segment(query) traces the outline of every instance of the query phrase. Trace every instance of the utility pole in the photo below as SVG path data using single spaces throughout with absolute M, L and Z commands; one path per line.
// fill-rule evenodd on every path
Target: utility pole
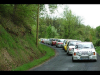
M 38 48 L 38 31 L 39 19 L 39 3 L 38 5 L 37 16 L 37 27 L 36 31 L 37 29 L 36 34 L 36 45 Z

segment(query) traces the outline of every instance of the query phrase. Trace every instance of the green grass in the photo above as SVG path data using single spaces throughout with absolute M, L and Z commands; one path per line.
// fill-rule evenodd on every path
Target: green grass
M 100 56 L 100 46 L 96 46 L 96 51 Z
M 46 45 L 39 44 L 38 49 L 36 46 L 36 37 L 33 37 L 35 36 L 27 33 L 26 34 L 26 35 L 22 37 L 20 36 L 11 35 L 10 33 L 6 31 L 2 25 L 0 25 L 0 68 L 1 66 L 0 70 L 9 70 L 7 69 L 14 71 L 24 71 L 29 69 L 33 67 L 42 63 L 51 57 L 55 55 L 55 54 L 54 50 L 49 47 L 45 46 Z
M 55 55 L 55 53 L 53 49 L 51 48 L 41 44 L 40 46 L 39 44 L 40 48 L 45 49 L 43 50 L 47 52 L 46 53 L 45 56 L 41 57 L 40 59 L 36 59 L 31 62 L 27 63 L 28 64 L 23 64 L 23 65 L 18 67 L 14 69 L 11 70 L 14 71 L 25 71 L 29 69 L 42 63 L 51 57 Z

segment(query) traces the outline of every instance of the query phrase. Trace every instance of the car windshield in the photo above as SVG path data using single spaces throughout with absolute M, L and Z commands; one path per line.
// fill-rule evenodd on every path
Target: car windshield
M 69 46 L 75 46 L 77 42 L 80 42 L 78 41 L 71 41 L 69 44 Z
M 58 42 L 63 42 L 65 40 L 58 40 Z
M 56 39 L 53 39 L 53 41 L 56 41 Z
M 94 48 L 93 44 L 89 43 L 85 43 L 83 44 L 79 44 L 74 47 L 77 48 L 83 48 L 81 49 L 85 48 L 83 49 L 88 48 Z

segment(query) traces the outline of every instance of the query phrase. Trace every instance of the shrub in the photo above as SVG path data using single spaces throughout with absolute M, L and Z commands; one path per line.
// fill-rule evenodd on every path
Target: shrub
M 91 39 L 87 38 L 83 41 L 91 41 L 89 40 Z
M 95 45 L 98 46 L 100 46 L 100 39 L 97 40 Z

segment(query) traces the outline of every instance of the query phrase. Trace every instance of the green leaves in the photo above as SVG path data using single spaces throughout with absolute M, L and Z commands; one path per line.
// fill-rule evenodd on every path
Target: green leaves
M 46 30 L 46 38 L 55 38 L 53 37 L 60 35 L 57 33 L 57 29 L 53 26 L 49 25 Z

